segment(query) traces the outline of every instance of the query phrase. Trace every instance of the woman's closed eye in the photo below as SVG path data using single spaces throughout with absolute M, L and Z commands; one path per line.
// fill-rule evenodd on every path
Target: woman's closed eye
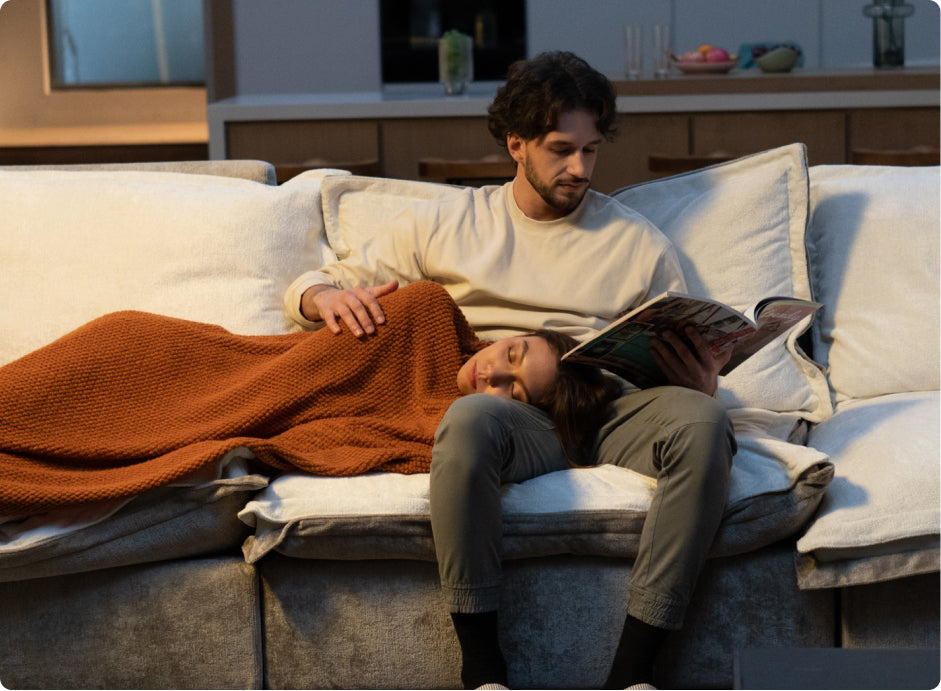
M 516 400 L 529 403 L 531 399 L 529 392 L 523 381 L 519 371 L 524 363 L 528 346 L 526 339 L 511 343 L 509 347 L 507 357 L 508 361 L 515 372 L 514 379 L 511 389 L 511 396 Z

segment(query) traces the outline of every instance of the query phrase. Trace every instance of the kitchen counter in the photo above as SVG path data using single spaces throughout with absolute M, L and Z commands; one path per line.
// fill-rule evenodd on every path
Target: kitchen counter
M 786 74 L 766 74 L 754 69 L 736 70 L 724 75 L 684 75 L 676 71 L 665 79 L 644 79 L 632 81 L 615 81 L 618 111 L 624 113 L 655 113 L 804 110 L 847 108 L 937 107 L 941 102 L 939 98 L 939 71 L 937 67 L 907 67 L 897 70 L 855 69 L 821 70 L 798 69 Z M 208 108 L 210 158 L 225 158 L 225 123 L 233 122 L 485 117 L 499 82 L 474 82 L 461 96 L 444 96 L 439 84 L 395 85 L 378 91 L 345 93 L 241 95 L 211 103 Z

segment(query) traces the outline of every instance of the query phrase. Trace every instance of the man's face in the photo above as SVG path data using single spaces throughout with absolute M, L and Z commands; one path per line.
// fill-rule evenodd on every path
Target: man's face
M 586 110 L 579 109 L 560 114 L 556 129 L 539 139 L 527 140 L 512 134 L 508 136 L 508 150 L 519 166 L 513 190 L 517 203 L 526 215 L 536 220 L 555 220 L 571 213 L 579 204 L 588 190 L 591 176 L 596 162 L 598 147 L 604 139 L 595 126 L 595 117 Z

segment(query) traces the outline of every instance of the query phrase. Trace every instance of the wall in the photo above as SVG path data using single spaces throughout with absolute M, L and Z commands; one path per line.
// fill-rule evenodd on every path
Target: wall
M 234 16 L 236 93 L 276 93 L 286 90 L 292 92 L 350 92 L 375 90 L 381 87 L 379 0 L 274 0 L 233 0 Z
M 621 25 L 630 20 L 648 24 L 669 20 L 672 24 L 674 52 L 706 42 L 735 47 L 744 42 L 770 40 L 796 40 L 804 47 L 808 67 L 870 66 L 871 62 L 871 21 L 861 14 L 867 0 L 628 0 L 528 0 L 529 53 L 551 48 L 572 49 L 612 77 L 622 77 Z M 366 91 L 380 89 L 378 0 L 233 0 L 236 92 L 241 93 Z M 0 7 L 0 129 L 180 122 L 205 122 L 205 92 L 201 89 L 160 89 L 130 92 L 118 90 L 50 93 L 46 84 L 43 49 L 42 0 L 9 0 Z M 908 65 L 938 65 L 939 10 L 931 0 L 909 0 L 916 8 L 914 17 L 906 21 L 906 56 Z
M 15 130 L 25 128 L 88 127 L 122 125 L 206 122 L 205 90 L 201 88 L 173 88 L 134 90 L 88 90 L 51 93 L 47 84 L 44 49 L 43 0 L 9 0 L 0 7 L 0 130 Z
M 529 0 L 530 53 L 559 48 L 575 51 L 609 76 L 623 76 L 622 26 L 629 21 L 643 24 L 670 23 L 673 53 L 679 54 L 705 43 L 722 46 L 734 53 L 744 43 L 771 42 L 798 42 L 804 53 L 806 68 L 872 67 L 872 20 L 862 15 L 866 0 L 673 0 L 662 2 L 645 2 L 638 0 L 587 0 L 578 5 L 588 10 L 574 15 L 567 0 Z M 915 9 L 915 14 L 906 21 L 906 65 L 939 65 L 939 7 L 933 0 L 907 0 Z M 566 16 L 564 31 L 560 31 L 559 16 Z
M 572 49 L 611 77 L 624 78 L 622 28 L 626 22 L 671 24 L 673 52 L 682 52 L 708 42 L 736 52 L 741 44 L 768 41 L 798 41 L 804 52 L 806 68 L 872 67 L 871 22 L 862 12 L 866 0 L 599 0 L 527 0 L 528 51 L 531 55 L 547 49 Z M 380 89 L 378 0 L 265 0 L 234 0 L 237 94 L 370 91 Z M 931 0 L 908 0 L 915 8 L 914 16 L 906 20 L 906 65 L 939 65 L 939 7 Z

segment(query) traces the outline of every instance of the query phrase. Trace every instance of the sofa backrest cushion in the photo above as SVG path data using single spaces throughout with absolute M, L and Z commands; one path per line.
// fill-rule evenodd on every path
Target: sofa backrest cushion
M 276 185 L 276 171 L 272 164 L 264 161 L 245 159 L 225 160 L 158 161 L 146 162 L 73 164 L 42 164 L 7 166 L 0 166 L 0 171 L 21 172 L 39 170 L 49 170 L 81 172 L 171 172 L 239 178 L 270 185 Z
M 296 276 L 333 258 L 323 232 L 319 174 L 301 176 L 279 187 L 228 177 L 161 172 L 0 171 L 0 208 L 4 226 L 0 246 L 0 365 L 20 356 L 107 312 L 132 309 L 218 324 L 234 332 L 249 334 L 282 334 L 292 327 L 282 308 L 284 291 Z
M 827 364 L 834 401 L 867 398 L 885 394 L 939 389 L 939 313 L 941 309 L 941 271 L 939 267 L 941 224 L 941 168 L 826 165 L 811 167 L 811 213 L 807 241 L 814 293 L 824 306 L 812 330 L 814 357 Z
M 771 296 L 811 297 L 804 241 L 808 209 L 808 183 L 805 145 L 793 144 L 691 172 L 639 184 L 616 191 L 612 196 L 646 216 L 666 234 L 676 247 L 690 293 L 718 299 L 745 313 L 760 299 Z M 797 412 L 811 421 L 826 419 L 832 412 L 825 378 L 821 370 L 805 357 L 795 341 L 808 324 L 807 320 L 787 335 L 780 337 L 720 381 L 720 399 L 728 408 L 758 408 L 781 412 Z
M 455 194 L 454 186 L 437 183 L 352 175 L 332 175 L 324 180 L 322 192 L 324 221 L 327 237 L 333 250 L 341 260 L 349 255 L 352 249 L 361 246 L 387 229 L 403 214 L 410 212 L 412 205 L 417 202 L 439 199 Z

